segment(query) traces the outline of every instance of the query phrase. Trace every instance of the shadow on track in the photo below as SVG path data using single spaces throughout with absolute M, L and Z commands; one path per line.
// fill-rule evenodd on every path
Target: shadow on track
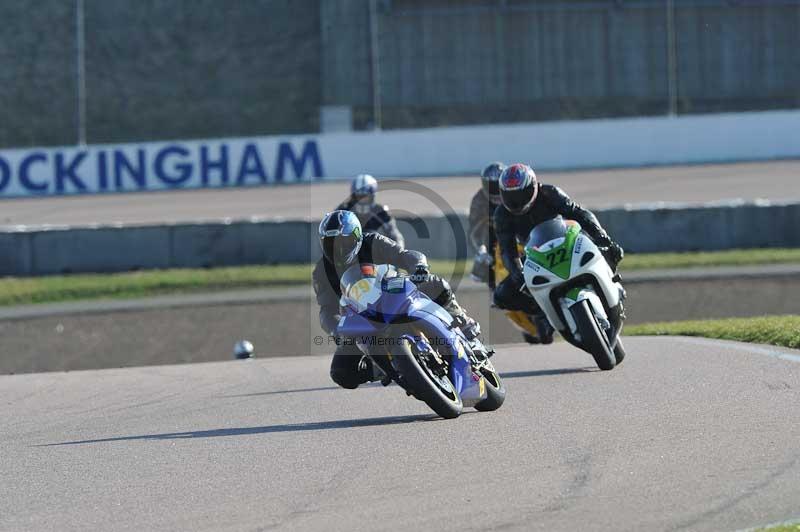
M 235 398 L 248 397 L 263 396 L 279 394 L 304 393 L 323 391 L 340 390 L 341 388 L 337 386 L 329 386 L 327 387 L 320 387 L 299 389 L 279 390 L 274 391 L 250 393 L 246 394 L 227 395 L 221 397 L 228 398 Z
M 556 375 L 595 372 L 599 370 L 595 367 L 584 367 L 582 368 L 565 368 L 542 370 L 537 370 L 500 373 L 501 378 L 506 379 Z M 279 390 L 263 392 L 257 392 L 245 394 L 225 395 L 221 398 L 235 398 L 265 396 L 274 395 L 298 393 L 308 393 L 324 391 L 336 391 L 342 389 L 337 386 L 329 386 L 325 387 L 316 387 L 297 389 Z M 378 383 L 370 383 L 362 384 L 358 389 L 377 387 L 382 386 Z
M 567 374 L 586 373 L 592 373 L 600 371 L 595 367 L 585 367 L 581 368 L 566 368 L 542 370 L 521 371 L 515 372 L 501 372 L 499 376 L 503 379 L 546 376 Z
M 227 428 L 211 430 L 127 436 L 37 445 L 36 447 L 43 447 L 126 441 L 145 440 L 158 440 L 208 438 L 289 432 L 310 431 L 391 425 L 438 420 L 440 417 L 434 414 L 424 414 L 426 415 L 398 416 L 305 423 L 274 425 L 254 427 Z
M 262 396 L 281 394 L 302 393 L 308 393 L 322 391 L 340 391 L 345 389 L 338 386 L 328 386 L 326 387 L 317 387 L 298 389 L 279 390 L 264 392 L 259 392 L 244 394 L 229 395 L 221 396 L 223 398 L 234 398 Z M 360 385 L 357 389 L 361 390 L 371 388 L 378 388 L 384 386 L 378 382 L 369 382 Z M 393 382 L 390 386 L 394 386 Z

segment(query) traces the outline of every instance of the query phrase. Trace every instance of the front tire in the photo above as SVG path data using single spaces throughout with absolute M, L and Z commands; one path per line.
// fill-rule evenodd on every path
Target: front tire
M 613 369 L 616 364 L 615 356 L 611 349 L 606 335 L 598 323 L 596 318 L 589 304 L 588 300 L 583 300 L 569 307 L 574 319 L 581 339 L 581 344 L 584 350 L 588 351 L 593 357 L 596 363 L 601 370 L 607 371 Z
M 613 351 L 615 356 L 616 366 L 620 365 L 626 356 L 626 352 L 624 346 L 620 337 L 618 337 L 617 342 Z
M 463 409 L 463 404 L 458 393 L 447 375 L 437 376 L 429 366 L 415 354 L 408 341 L 396 341 L 389 346 L 393 367 L 401 376 L 407 389 L 418 399 L 426 403 L 432 410 L 445 419 L 452 419 L 458 417 Z M 390 338 L 399 339 L 402 335 L 396 334 Z
M 506 395 L 506 390 L 499 375 L 496 371 L 491 363 L 480 369 L 480 371 L 485 380 L 486 386 L 487 397 L 473 406 L 477 411 L 493 411 L 499 409 L 504 402 Z

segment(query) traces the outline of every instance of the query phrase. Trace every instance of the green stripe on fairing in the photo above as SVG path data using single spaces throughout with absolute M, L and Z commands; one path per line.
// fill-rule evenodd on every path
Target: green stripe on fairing
M 569 227 L 564 236 L 565 240 L 562 244 L 546 252 L 540 252 L 528 247 L 525 248 L 526 256 L 534 262 L 549 271 L 563 279 L 568 279 L 571 271 L 572 257 L 576 240 L 580 233 L 580 227 L 574 225 Z M 560 262 L 556 263 L 551 267 L 551 260 L 558 260 L 562 255 L 565 259 Z M 553 259 L 547 258 L 553 255 Z

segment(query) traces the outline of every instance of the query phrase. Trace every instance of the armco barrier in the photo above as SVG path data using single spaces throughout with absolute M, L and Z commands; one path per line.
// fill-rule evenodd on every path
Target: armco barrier
M 320 253 L 316 233 L 317 221 L 241 220 L 186 224 L 147 226 L 124 226 L 25 228 L 0 233 L 0 275 L 38 275 L 86 272 L 114 272 L 141 269 L 226 266 L 252 264 L 289 263 L 306 263 L 318 260 Z M 630 252 L 651 252 L 713 250 L 762 247 L 800 247 L 800 203 L 735 202 L 695 206 L 679 205 L 648 205 L 595 211 L 603 226 Z M 466 257 L 471 253 L 465 233 L 467 226 L 466 215 L 447 217 L 425 217 L 415 221 L 401 220 L 399 224 L 406 237 L 406 247 L 423 251 L 431 258 L 447 258 Z
M 32 237 L 30 232 L 14 231 L 0 233 L 0 275 L 29 275 L 35 271 L 32 264 L 33 256 L 31 245 Z
M 604 227 L 627 249 L 635 252 L 688 251 L 767 247 L 796 247 L 800 245 L 800 203 L 740 202 L 728 202 L 698 206 L 677 206 L 655 205 L 597 211 L 597 215 Z
M 169 233 L 158 226 L 148 227 L 108 227 L 86 228 L 64 228 L 30 232 L 31 260 L 32 273 L 36 275 L 81 272 L 111 272 L 138 269 L 168 268 L 171 264 L 170 243 Z

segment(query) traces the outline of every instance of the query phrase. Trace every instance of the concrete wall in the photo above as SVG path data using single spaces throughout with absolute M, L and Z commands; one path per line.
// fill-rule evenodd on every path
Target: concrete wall
M 350 176 L 366 170 L 379 176 L 452 175 L 463 172 L 474 173 L 489 161 L 528 161 L 537 169 L 564 169 L 677 164 L 800 157 L 800 111 L 768 111 L 747 113 L 573 121 L 436 128 L 366 133 L 332 134 L 318 137 L 327 177 Z
M 245 264 L 304 263 L 316 261 L 320 254 L 316 233 L 317 221 L 272 221 L 242 222 L 154 226 L 34 229 L 0 233 L 0 275 L 37 275 L 85 272 L 112 272 L 139 269 L 228 266 Z M 694 207 L 680 206 L 661 206 L 598 210 L 597 214 L 602 224 L 630 252 L 684 251 L 763 247 L 800 247 L 800 204 L 735 203 Z M 420 223 L 399 222 L 407 240 L 407 247 L 423 251 L 432 258 L 465 258 L 471 254 L 464 231 L 467 225 L 464 215 L 447 218 L 422 218 Z
M 674 84 L 676 109 L 680 114 L 799 107 L 800 73 L 796 51 L 800 46 L 800 0 L 676 0 L 671 31 L 665 0 L 378 0 L 379 82 L 385 128 L 393 128 L 665 114 L 669 108 L 670 83 Z M 84 0 L 87 137 L 91 143 L 317 132 L 320 105 L 353 107 L 355 127 L 364 128 L 373 120 L 373 81 L 369 2 L 362 0 Z M 0 10 L 0 146 L 43 146 L 71 144 L 78 141 L 78 3 L 74 0 L 2 0 Z M 674 36 L 674 65 L 669 60 L 670 34 Z
M 320 100 L 320 59 L 319 0 L 254 0 L 227 2 L 215 0 L 87 0 L 86 5 L 86 50 L 88 138 L 90 142 L 115 142 L 135 140 L 303 133 L 317 130 Z
M 733 2 L 726 0 L 675 1 L 671 17 L 664 0 L 599 0 L 579 3 L 573 0 L 383 0 L 378 2 L 380 77 L 378 86 L 383 106 L 383 127 L 388 128 L 664 114 L 670 110 L 670 85 L 674 90 L 674 108 L 679 114 L 798 107 L 800 79 L 796 50 L 800 45 L 800 2 L 784 1 Z M 322 24 L 340 29 L 323 36 L 323 100 L 330 105 L 353 105 L 358 127 L 372 120 L 372 77 L 367 3 L 354 0 L 323 2 Z
M 254 0 L 223 2 L 216 0 L 84 0 L 86 113 L 88 142 L 110 142 L 284 133 L 301 133 L 317 131 L 320 101 L 320 0 Z M 0 146 L 34 146 L 76 144 L 78 140 L 77 2 L 73 0 L 3 0 L 0 4 L 0 135 Z
M 5 0 L 0 3 L 0 102 L 0 146 L 58 145 L 77 142 L 77 90 L 75 42 L 75 3 L 62 0 Z
M 33 196 L 191 188 L 263 185 L 297 181 L 348 178 L 365 171 L 380 176 L 455 175 L 475 172 L 491 160 L 531 162 L 538 170 L 704 163 L 800 157 L 800 111 L 768 111 L 747 113 L 571 121 L 368 132 L 333 133 L 314 136 L 268 137 L 144 143 L 44 149 L 0 150 L 0 196 Z

